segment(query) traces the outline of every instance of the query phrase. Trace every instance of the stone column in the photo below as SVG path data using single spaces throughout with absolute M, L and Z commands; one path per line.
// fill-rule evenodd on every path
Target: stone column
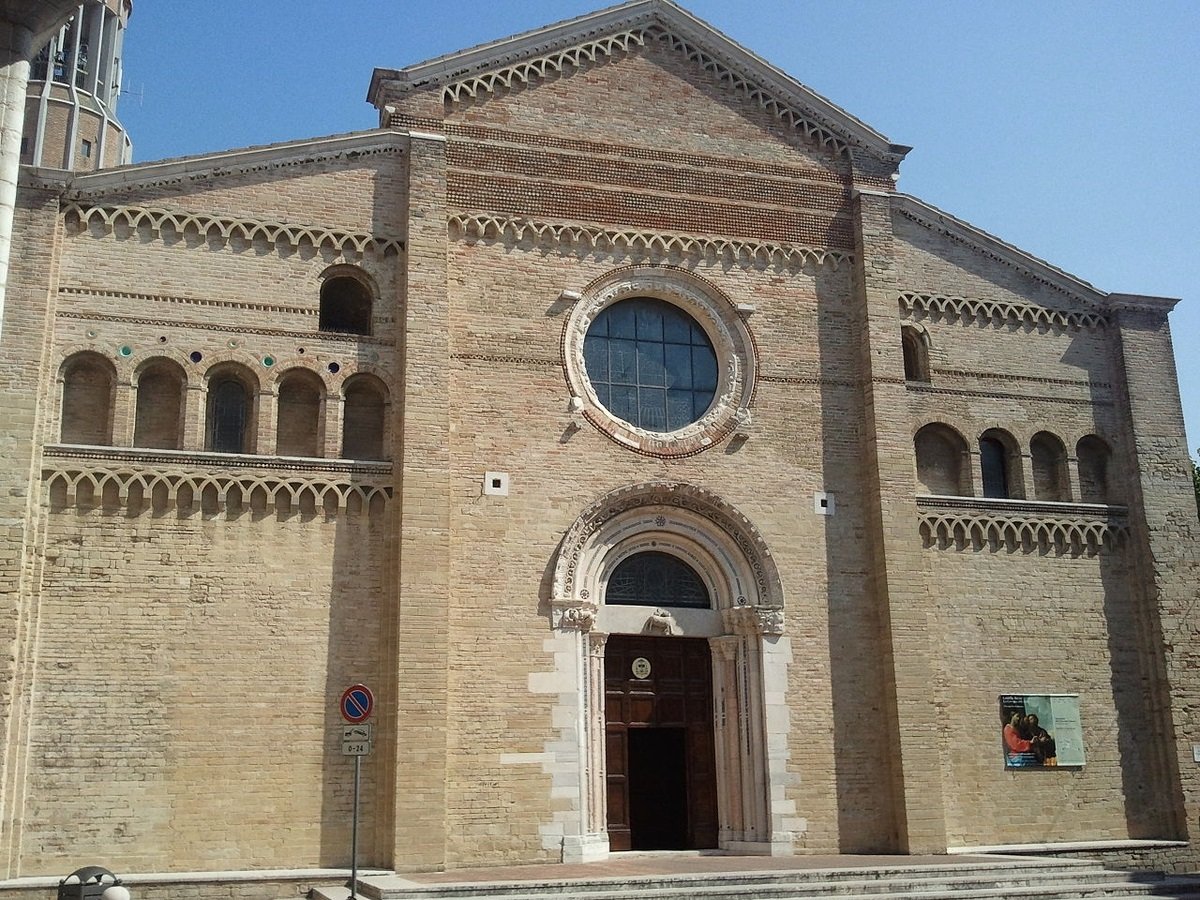
M 713 661 L 714 741 L 718 763 L 717 773 L 719 821 L 719 846 L 726 849 L 731 843 L 745 841 L 745 826 L 741 799 L 743 791 L 741 766 L 727 764 L 740 759 L 738 693 L 736 662 L 741 638 L 731 635 L 709 638 Z
M 324 458 L 335 459 L 342 457 L 342 433 L 344 410 L 344 400 L 339 394 L 330 394 L 325 396 L 324 405 Z
M 19 165 L 20 145 L 24 122 L 26 95 L 29 77 L 33 35 L 27 24 L 0 20 L 0 337 L 2 333 Z
M 917 509 L 914 450 L 910 431 L 897 297 L 901 288 L 892 231 L 890 194 L 861 189 L 855 193 L 853 211 L 856 239 L 855 268 L 861 320 L 860 364 L 864 387 L 865 460 L 864 509 L 869 511 L 871 565 L 881 624 L 880 650 L 885 674 L 885 729 L 880 739 L 890 741 L 892 790 L 900 852 L 943 853 L 947 847 L 941 762 L 936 744 L 927 737 L 937 731 L 937 712 L 929 692 L 935 682 L 931 662 L 937 649 L 930 644 Z
M 1122 440 L 1118 441 L 1110 478 L 1120 478 L 1125 487 L 1130 529 L 1131 600 L 1140 610 L 1142 661 L 1149 684 L 1145 698 L 1156 735 L 1155 745 L 1162 748 L 1153 777 L 1164 815 L 1162 836 L 1194 842 L 1200 817 L 1200 767 L 1193 757 L 1193 747 L 1200 743 L 1200 648 L 1196 640 L 1196 601 L 1200 593 L 1200 534 L 1167 314 L 1177 300 L 1129 295 L 1109 295 L 1115 321 L 1115 396 L 1127 421 Z
M 115 384 L 114 403 L 112 414 L 112 445 L 120 447 L 133 447 L 136 419 L 136 388 L 130 381 L 119 378 Z
M 276 452 L 277 424 L 277 397 L 270 389 L 261 389 L 256 396 L 254 405 L 255 419 L 255 428 L 253 444 L 245 451 L 264 456 L 274 456 Z
M 76 7 L 77 0 L 41 0 L 36 4 L 5 4 L 0 13 L 0 337 L 3 333 L 4 315 L 20 159 L 20 146 L 24 122 L 31 59 L 40 41 L 48 37 L 50 31 L 66 20 Z
M 595 613 L 594 605 L 578 604 L 568 607 L 574 614 L 567 614 L 565 609 L 557 609 L 558 629 L 578 629 L 581 641 L 582 669 L 580 688 L 581 696 L 578 731 L 583 743 L 578 749 L 580 760 L 579 785 L 579 818 L 578 833 L 573 833 L 569 824 L 563 836 L 562 861 L 568 863 L 599 861 L 608 857 L 606 758 L 605 651 L 608 635 L 591 629 Z
M 190 380 L 185 388 L 183 400 L 183 436 L 182 449 L 195 452 L 203 451 L 205 444 L 207 393 L 206 384 Z
M 1066 460 L 1067 474 L 1067 501 L 1079 503 L 1082 502 L 1082 490 L 1079 472 L 1078 458 L 1069 452 Z

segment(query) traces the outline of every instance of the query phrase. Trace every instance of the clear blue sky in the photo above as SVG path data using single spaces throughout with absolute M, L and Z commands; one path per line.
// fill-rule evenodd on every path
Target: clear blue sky
M 1171 317 L 1191 449 L 1200 446 L 1200 194 L 1195 153 L 1200 133 L 1200 4 L 1185 0 L 1126 2 L 898 0 L 684 0 L 693 13 L 912 151 L 901 168 L 900 187 L 1106 290 L 1184 298 Z M 584 0 L 337 0 L 208 0 L 136 0 L 125 49 L 126 91 L 120 110 L 140 161 L 375 127 L 375 112 L 364 100 L 373 66 L 394 68 L 608 6 Z

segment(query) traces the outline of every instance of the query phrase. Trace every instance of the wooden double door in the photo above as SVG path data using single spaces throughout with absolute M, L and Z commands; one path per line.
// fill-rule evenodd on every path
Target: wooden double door
M 714 745 L 711 653 L 707 640 L 692 638 L 610 635 L 605 653 L 607 803 L 609 841 L 612 850 L 658 850 L 715 848 L 719 839 Z

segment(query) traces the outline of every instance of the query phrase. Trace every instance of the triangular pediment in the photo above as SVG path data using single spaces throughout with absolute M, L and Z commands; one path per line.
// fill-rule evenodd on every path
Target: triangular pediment
M 863 153 L 894 170 L 910 148 L 899 145 L 669 0 L 635 0 L 621 5 L 396 70 L 376 68 L 367 99 L 381 110 L 413 91 L 439 91 L 445 106 L 484 102 L 491 95 L 517 87 L 526 87 L 652 44 L 665 47 L 733 93 L 769 112 L 825 151 L 844 158 Z

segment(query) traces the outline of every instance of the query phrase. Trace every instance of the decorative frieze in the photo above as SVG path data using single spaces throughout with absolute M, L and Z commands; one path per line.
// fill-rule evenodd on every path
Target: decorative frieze
M 1129 536 L 1125 508 L 1089 504 L 1041 503 L 1030 501 L 990 501 L 967 498 L 919 497 L 917 501 L 920 531 L 925 548 L 943 550 L 1005 552 L 1057 556 L 1090 557 L 1119 548 Z
M 105 448 L 47 447 L 42 472 L 46 486 L 45 497 L 51 511 L 121 513 L 127 516 L 170 513 L 183 517 L 191 516 L 236 518 L 244 514 L 311 517 L 359 516 L 382 517 L 392 494 L 390 463 L 299 463 L 293 460 L 232 457 L 222 454 L 204 454 L 118 451 Z
M 780 243 L 609 227 L 579 223 L 534 221 L 526 218 L 477 213 L 459 213 L 449 217 L 449 231 L 452 238 L 469 242 L 500 243 L 510 246 L 556 247 L 567 251 L 619 256 L 629 262 L 670 261 L 736 266 L 748 270 L 776 270 L 797 271 L 810 267 L 828 266 L 835 269 L 854 258 L 850 252 Z
M 1107 317 L 1098 311 L 1087 309 L 1055 309 L 1033 304 L 975 298 L 965 298 L 910 291 L 906 291 L 899 294 L 899 304 L 902 314 L 913 319 L 931 318 L 960 321 L 964 324 L 988 324 L 998 326 L 1016 324 L 1032 329 L 1074 330 L 1104 328 L 1108 323 Z
M 155 237 L 165 242 L 203 243 L 207 247 L 249 247 L 256 244 L 292 250 L 304 248 L 329 252 L 352 260 L 366 256 L 386 257 L 397 256 L 403 252 L 403 242 L 398 239 L 336 229 L 133 206 L 87 206 L 77 203 L 68 203 L 62 209 L 68 234 L 112 235 L 122 240 L 136 234 Z

